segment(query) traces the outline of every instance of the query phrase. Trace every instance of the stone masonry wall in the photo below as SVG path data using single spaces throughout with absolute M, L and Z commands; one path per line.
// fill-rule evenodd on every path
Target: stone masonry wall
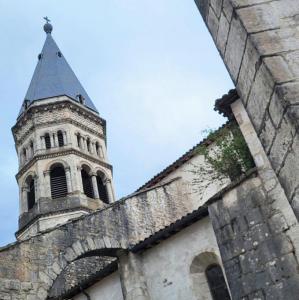
M 281 214 L 273 211 L 272 204 L 275 200 L 264 188 L 259 178 L 254 178 L 245 182 L 233 190 L 225 194 L 222 199 L 213 204 L 209 207 L 209 211 L 212 221 L 227 277 L 233 299 L 241 299 L 245 300 L 258 299 L 262 300 L 264 299 L 297 300 L 299 293 L 299 285 L 298 262 L 294 253 L 295 251 L 294 246 L 291 240 L 285 233 L 289 228 L 287 223 Z
M 0 299 L 31 300 L 46 299 L 49 291 L 55 281 L 61 273 L 70 263 L 88 253 L 101 256 L 117 256 L 118 251 L 127 249 L 147 238 L 154 233 L 168 226 L 175 221 L 195 209 L 183 193 L 181 184 L 179 180 L 173 180 L 157 188 L 134 195 L 124 201 L 120 201 L 104 209 L 24 241 L 13 244 L 0 250 Z
M 197 5 L 221 55 L 232 79 L 235 84 L 258 135 L 275 171 L 298 218 L 299 214 L 299 139 L 298 135 L 299 113 L 299 65 L 298 61 L 299 55 L 299 0 L 195 0 Z

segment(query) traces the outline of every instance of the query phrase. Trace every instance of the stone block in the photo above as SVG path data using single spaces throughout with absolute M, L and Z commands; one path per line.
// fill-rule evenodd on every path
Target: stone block
M 282 56 L 272 56 L 270 57 L 266 57 L 265 56 L 264 61 L 273 77 L 273 78 L 276 83 L 282 83 L 284 82 L 293 80 L 296 76 L 292 73 L 291 68 L 288 63 L 284 60 Z
M 248 212 L 246 213 L 245 217 L 247 221 L 247 225 L 248 223 L 249 227 L 256 226 L 254 225 L 259 224 L 263 222 L 264 222 L 263 217 L 262 215 L 259 207 L 246 211 Z
M 195 2 L 204 20 L 206 21 L 208 16 L 209 10 L 209 5 L 210 1 L 208 0 L 195 0 Z
M 222 8 L 222 4 L 223 0 L 210 0 L 210 5 L 213 9 L 215 13 L 215 14 L 219 20 L 219 18 L 221 13 Z
M 229 27 L 229 23 L 224 14 L 222 13 L 220 18 L 219 25 L 218 33 L 217 38 L 217 43 L 218 49 L 223 57 L 225 54 L 226 45 L 228 37 Z
M 223 0 L 223 12 L 225 15 L 228 21 L 229 22 L 230 22 L 233 14 L 233 8 L 230 0 Z
M 247 111 L 256 130 L 258 132 L 260 131 L 266 109 L 269 103 L 273 93 L 274 83 L 272 77 L 263 62 L 257 73 L 248 99 L 247 106 Z
M 272 163 L 272 165 L 275 171 L 278 171 L 281 167 L 285 157 L 291 146 L 293 142 L 295 134 L 295 129 L 293 125 L 287 116 L 285 116 L 282 120 L 280 126 L 276 132 L 276 136 L 273 143 L 270 153 L 269 157 Z
M 274 30 L 270 30 L 258 33 L 252 34 L 251 36 L 253 42 L 259 51 L 260 55 L 269 55 L 278 54 L 287 51 L 293 51 L 299 49 L 299 32 L 296 27 L 288 27 L 286 28 L 282 28 Z
M 215 42 L 217 41 L 217 36 L 219 24 L 219 21 L 213 10 L 210 7 L 208 18 L 207 24 L 210 31 L 211 35 Z
M 284 111 L 285 109 L 283 104 L 277 93 L 277 87 L 274 92 L 269 106 L 269 113 L 275 127 L 276 129 L 279 126 L 284 114 Z
M 289 227 L 284 217 L 281 213 L 277 213 L 270 218 L 268 222 L 269 224 L 270 231 L 274 234 L 276 234 L 284 231 L 288 229 Z
M 268 111 L 266 111 L 265 114 L 264 121 L 262 124 L 261 131 L 259 137 L 262 144 L 264 148 L 266 153 L 268 153 L 272 145 L 273 140 L 275 136 L 276 131 L 271 119 Z
M 267 2 L 269 2 L 269 0 L 231 0 L 232 3 L 235 8 L 241 8 L 239 7 L 249 6 L 262 3 Z
M 285 105 L 284 106 L 291 104 L 291 105 L 298 104 L 299 104 L 299 82 L 292 82 L 290 83 L 286 83 L 277 87 L 277 93 L 282 100 L 283 100 Z
M 297 134 L 293 142 L 292 146 L 286 156 L 283 167 L 281 169 L 279 174 L 279 178 L 289 200 L 295 191 L 299 184 L 299 180 L 298 176 L 299 172 L 299 163 L 298 165 L 299 157 L 299 137 Z
M 299 14 L 298 4 L 296 0 L 284 0 L 282 1 L 269 1 L 258 5 L 254 5 L 239 9 L 238 12 L 246 29 L 250 33 L 264 31 L 289 26 L 290 24 L 294 25 L 297 23 L 296 14 Z
M 244 52 L 247 38 L 247 34 L 242 24 L 238 18 L 232 18 L 231 25 L 227 43 L 225 56 L 224 60 L 226 65 L 233 80 L 236 84 L 239 73 Z

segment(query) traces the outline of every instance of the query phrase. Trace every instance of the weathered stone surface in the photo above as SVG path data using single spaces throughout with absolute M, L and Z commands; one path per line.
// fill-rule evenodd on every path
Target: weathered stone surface
M 252 39 L 255 44 L 258 48 L 261 55 L 271 55 L 276 54 L 287 51 L 293 51 L 299 49 L 299 31 L 294 27 L 292 28 L 283 28 L 252 34 Z
M 255 78 L 256 73 L 260 66 L 259 60 L 259 56 L 256 49 L 250 40 L 248 39 L 242 62 L 242 63 L 238 80 L 237 84 L 237 88 L 245 103 L 247 103 L 248 96 Z
M 280 168 L 293 142 L 293 141 L 295 134 L 295 129 L 292 125 L 290 121 L 287 117 L 284 117 L 276 133 L 276 136 L 274 140 L 273 145 L 270 152 L 270 156 L 269 156 L 272 163 L 272 165 L 275 171 L 279 171 Z
M 269 205 L 267 211 L 263 207 L 265 203 L 269 203 L 267 196 L 262 189 L 262 186 L 258 186 L 254 180 L 249 180 L 242 185 L 224 195 L 223 199 L 211 205 L 209 210 L 224 264 L 228 281 L 231 289 L 233 299 L 248 299 L 254 299 L 253 296 L 258 289 L 260 294 L 266 294 L 269 289 L 274 289 L 278 281 L 282 284 L 285 278 L 291 278 L 298 284 L 297 272 L 298 264 L 294 256 L 294 247 L 290 239 L 283 233 L 289 228 L 281 214 L 277 214 L 273 215 L 274 210 Z M 228 223 L 227 216 L 223 222 L 222 209 L 227 210 L 228 214 L 231 218 L 230 223 L 221 227 L 221 223 Z M 235 225 L 244 223 L 244 216 L 249 226 L 241 227 Z M 288 291 L 283 291 L 286 287 L 282 285 L 281 295 L 289 294 Z M 287 299 L 296 299 L 296 294 Z M 247 207 L 255 207 L 250 210 Z
M 248 33 L 258 32 L 262 31 L 271 30 L 291 25 L 295 26 L 297 21 L 296 14 L 297 16 L 299 12 L 298 3 L 296 0 L 285 0 L 281 1 L 268 1 L 268 2 L 242 8 L 237 11 L 243 21 L 243 23 Z
M 247 110 L 251 118 L 251 120 L 257 132 L 260 132 L 261 126 L 266 109 L 269 103 L 272 96 L 274 85 L 273 80 L 266 67 L 264 62 L 260 67 L 257 73 L 248 99 L 247 106 Z
M 237 80 L 245 47 L 247 38 L 247 34 L 239 19 L 233 18 L 231 22 L 231 26 L 227 43 L 225 56 L 224 60 L 226 64 L 230 71 L 230 73 L 234 81 Z
M 272 56 L 270 57 L 266 57 L 265 56 L 264 61 L 273 77 L 275 82 L 280 83 L 288 81 L 293 80 L 295 79 L 295 75 L 293 73 L 290 66 L 285 60 L 282 56 Z
M 225 52 L 228 35 L 229 29 L 229 23 L 227 20 L 227 19 L 223 13 L 222 13 L 220 18 L 219 25 L 218 33 L 217 38 L 217 42 L 221 55 L 224 56 Z

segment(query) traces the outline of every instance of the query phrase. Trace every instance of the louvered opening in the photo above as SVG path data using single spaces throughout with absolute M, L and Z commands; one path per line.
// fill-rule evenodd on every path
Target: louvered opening
M 82 182 L 83 184 L 83 190 L 85 195 L 91 198 L 94 198 L 94 196 L 91 177 L 83 168 L 81 171 Z
M 103 182 L 100 176 L 97 176 L 97 183 L 99 194 L 100 199 L 104 202 L 104 203 L 109 204 L 109 200 L 106 187 L 103 183 Z
M 64 168 L 60 166 L 58 166 L 51 170 L 50 178 L 51 182 L 51 195 L 53 199 L 59 198 L 67 196 L 67 185 L 65 173 Z
M 45 136 L 45 141 L 46 149 L 50 149 L 51 147 L 51 143 L 50 136 L 51 135 L 47 134 Z
M 27 195 L 27 200 L 28 210 L 32 209 L 35 203 L 35 184 L 33 179 L 31 179 L 31 181 L 29 183 Z
M 64 146 L 64 142 L 63 133 L 60 131 L 59 130 L 57 134 L 59 147 L 60 147 Z

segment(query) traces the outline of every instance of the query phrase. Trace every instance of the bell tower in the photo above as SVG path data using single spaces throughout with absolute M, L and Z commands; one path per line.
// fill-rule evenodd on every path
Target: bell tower
M 52 36 L 53 28 L 46 17 L 47 22 L 44 26 L 46 38 L 42 51 L 38 56 L 38 62 L 15 125 L 12 129 L 19 161 L 19 169 L 16 177 L 19 187 L 19 228 L 16 234 L 17 239 L 22 240 L 48 229 L 64 223 L 72 219 L 102 208 L 115 201 L 112 177 L 112 167 L 108 161 L 106 147 L 106 122 L 100 115 L 56 44 Z

